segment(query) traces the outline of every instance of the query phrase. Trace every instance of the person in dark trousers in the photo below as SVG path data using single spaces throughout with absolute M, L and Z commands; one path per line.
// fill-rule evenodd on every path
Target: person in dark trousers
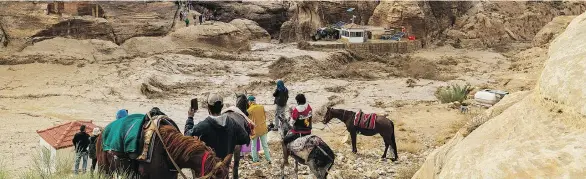
M 90 136 L 85 132 L 86 126 L 81 124 L 80 128 L 80 132 L 76 133 L 72 141 L 74 146 L 75 146 L 75 156 L 74 173 L 78 175 L 80 159 L 81 160 L 83 160 L 82 169 L 82 171 L 84 174 L 87 168 L 88 153 L 87 149 L 89 145 L 90 141 Z
M 89 145 L 88 150 L 89 157 L 92 161 L 90 169 L 90 173 L 93 177 L 93 173 L 95 169 L 97 163 L 96 150 L 96 140 L 98 136 L 100 133 L 100 129 L 96 127 L 97 128 L 94 128 L 92 132 L 92 136 L 90 137 L 90 141 Z
M 295 98 L 297 102 L 297 106 L 293 110 L 291 113 L 291 123 L 293 123 L 293 127 L 288 134 L 284 137 L 283 142 L 287 144 L 302 136 L 310 135 L 312 128 L 312 110 L 311 106 L 307 102 L 305 96 L 302 94 L 298 94 Z
M 208 146 L 215 150 L 216 157 L 223 158 L 230 154 L 233 154 L 235 145 L 244 145 L 250 143 L 250 138 L 245 129 L 241 127 L 231 118 L 226 115 L 220 115 L 223 107 L 223 98 L 216 94 L 212 94 L 207 99 L 209 116 L 195 126 L 194 124 L 191 109 L 190 111 L 188 119 L 185 126 L 185 135 L 198 137 L 202 141 Z
M 275 90 L 273 94 L 274 99 L 274 103 L 276 106 L 275 117 L 273 121 L 269 124 L 269 128 L 273 131 L 277 131 L 280 126 L 280 123 L 277 117 L 281 114 L 285 112 L 286 107 L 289 96 L 288 94 L 288 90 L 285 86 L 283 80 L 277 80 L 276 83 L 277 87 Z

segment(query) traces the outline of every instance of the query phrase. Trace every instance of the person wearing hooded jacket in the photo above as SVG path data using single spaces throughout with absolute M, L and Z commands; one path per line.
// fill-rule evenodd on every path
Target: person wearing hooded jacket
M 276 106 L 275 117 L 273 121 L 269 124 L 269 128 L 273 131 L 277 131 L 280 126 L 280 122 L 278 118 L 279 115 L 285 112 L 286 107 L 289 96 L 288 94 L 288 90 L 285 86 L 283 80 L 277 80 L 276 83 L 277 87 L 275 90 L 273 94 L 274 99 L 274 103 Z
M 212 94 L 207 99 L 209 116 L 202 121 L 195 125 L 193 121 L 193 114 L 189 113 L 190 116 L 187 121 L 185 127 L 185 135 L 198 137 L 202 141 L 208 146 L 215 150 L 216 157 L 223 158 L 230 154 L 233 154 L 235 145 L 242 145 L 250 143 L 250 138 L 245 129 L 239 126 L 234 119 L 231 118 L 226 115 L 221 114 L 223 106 L 223 98 L 216 94 Z
M 312 128 L 312 110 L 311 106 L 307 102 L 305 96 L 302 94 L 298 94 L 295 98 L 297 102 L 297 106 L 295 106 L 291 112 L 290 122 L 292 125 L 293 129 L 290 130 L 288 134 L 284 137 L 283 142 L 287 144 L 302 136 L 310 135 Z

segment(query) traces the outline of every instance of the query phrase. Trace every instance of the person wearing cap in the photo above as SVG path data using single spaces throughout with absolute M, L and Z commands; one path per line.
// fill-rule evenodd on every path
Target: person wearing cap
M 242 145 L 250 143 L 250 139 L 248 134 L 245 129 L 239 126 L 234 119 L 231 118 L 226 115 L 221 114 L 223 106 L 223 98 L 216 94 L 211 94 L 207 100 L 207 107 L 209 115 L 202 121 L 195 125 L 194 126 L 193 118 L 188 118 L 185 128 L 185 134 L 188 136 L 194 136 L 198 138 L 215 151 L 217 157 L 223 158 L 230 154 L 233 154 L 235 145 Z
M 267 143 L 267 136 L 268 130 L 266 122 L 266 114 L 264 106 L 256 103 L 256 98 L 252 95 L 248 97 L 248 99 L 250 105 L 248 109 L 249 117 L 253 122 L 256 127 L 254 129 L 254 136 L 252 136 L 252 154 L 253 162 L 258 162 L 259 160 L 257 147 L 257 143 L 260 141 L 262 147 L 264 151 L 265 158 L 270 164 L 271 162 L 269 147 Z
M 269 129 L 270 127 L 272 131 L 277 131 L 280 126 L 279 124 L 280 124 L 278 117 L 281 114 L 285 112 L 286 107 L 289 96 L 288 94 L 288 90 L 285 86 L 283 80 L 278 80 L 276 81 L 276 85 L 277 87 L 274 92 L 273 95 L 274 99 L 274 103 L 276 106 L 275 116 L 274 121 L 269 125 Z
M 90 138 L 90 143 L 88 149 L 89 157 L 92 161 L 90 169 L 90 173 L 92 176 L 95 169 L 97 161 L 96 152 L 96 140 L 98 136 L 100 133 L 100 128 L 96 127 L 97 128 L 94 128 L 92 132 L 92 136 Z
M 302 136 L 310 135 L 312 128 L 312 108 L 307 102 L 304 94 L 298 94 L 295 98 L 297 102 L 297 106 L 292 110 L 291 115 L 291 119 L 290 123 L 292 123 L 293 129 L 291 129 L 289 133 L 284 137 L 283 142 L 287 144 Z

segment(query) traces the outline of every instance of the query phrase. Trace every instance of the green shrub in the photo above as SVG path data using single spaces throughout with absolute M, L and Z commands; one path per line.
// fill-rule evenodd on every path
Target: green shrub
M 440 87 L 436 92 L 436 96 L 442 103 L 446 103 L 455 102 L 457 101 L 461 103 L 468 98 L 467 97 L 467 96 L 471 88 L 472 87 L 468 84 L 461 86 L 457 84 L 452 84 L 452 85 L 445 87 Z

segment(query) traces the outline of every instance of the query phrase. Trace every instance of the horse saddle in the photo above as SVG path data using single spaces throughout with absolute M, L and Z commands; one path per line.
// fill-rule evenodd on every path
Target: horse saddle
M 140 141 L 142 149 L 136 160 L 145 162 L 149 163 L 152 157 L 152 153 L 155 146 L 155 141 L 156 131 L 160 126 L 165 125 L 170 125 L 174 127 L 179 131 L 178 127 L 174 121 L 165 115 L 159 115 L 153 117 L 149 120 L 145 120 L 145 122 L 142 127 L 143 129 L 142 136 Z
M 308 159 L 309 155 L 313 150 L 316 146 L 318 146 L 323 143 L 324 143 L 322 139 L 317 136 L 313 135 L 309 135 L 301 137 L 300 137 L 288 144 L 288 148 L 291 153 L 293 153 L 293 157 L 297 159 L 299 163 L 304 164 Z
M 371 130 L 375 129 L 375 124 L 377 117 L 376 113 L 365 114 L 360 110 L 361 111 L 357 112 L 354 120 L 354 126 L 355 126 L 359 128 L 367 129 Z

